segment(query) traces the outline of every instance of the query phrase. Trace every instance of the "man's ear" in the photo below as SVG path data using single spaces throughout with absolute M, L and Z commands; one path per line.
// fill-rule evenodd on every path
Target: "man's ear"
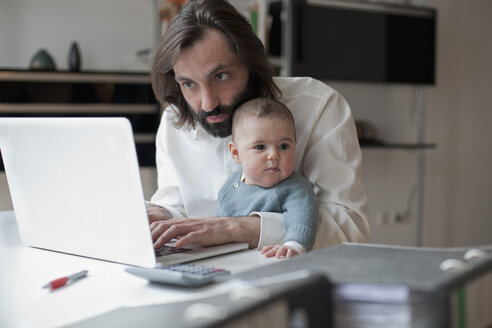
M 232 141 L 228 143 L 229 150 L 235 162 L 240 163 L 241 163 L 239 156 L 239 154 L 237 146 L 234 141 Z

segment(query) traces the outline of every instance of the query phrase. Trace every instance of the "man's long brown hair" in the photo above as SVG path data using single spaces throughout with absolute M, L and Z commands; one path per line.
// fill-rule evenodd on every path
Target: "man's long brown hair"
M 182 7 L 179 13 L 171 22 L 156 50 L 151 75 L 154 94 L 162 106 L 174 105 L 178 110 L 175 126 L 179 128 L 186 126 L 195 127 L 195 120 L 181 92 L 178 84 L 174 78 L 173 66 L 183 50 L 202 40 L 208 29 L 215 29 L 223 33 L 232 49 L 249 71 L 248 90 L 253 97 L 264 97 L 277 98 L 282 94 L 273 81 L 273 68 L 269 62 L 263 45 L 254 33 L 250 24 L 234 7 L 224 0 L 191 0 Z M 244 91 L 238 89 L 238 93 Z

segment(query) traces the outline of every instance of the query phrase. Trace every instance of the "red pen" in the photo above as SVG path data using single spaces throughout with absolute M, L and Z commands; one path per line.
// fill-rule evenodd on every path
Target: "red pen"
M 72 274 L 68 276 L 59 278 L 52 281 L 43 286 L 42 288 L 49 288 L 52 290 L 62 287 L 86 276 L 88 272 L 88 270 L 84 270 L 79 272 Z

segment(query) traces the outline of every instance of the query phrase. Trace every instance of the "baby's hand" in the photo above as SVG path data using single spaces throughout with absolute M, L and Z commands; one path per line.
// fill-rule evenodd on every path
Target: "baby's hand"
M 280 245 L 273 245 L 271 246 L 264 246 L 261 251 L 261 254 L 265 254 L 263 255 L 268 258 L 271 257 L 281 258 L 282 257 L 291 257 L 297 255 L 299 255 L 297 251 L 292 248 L 288 246 Z

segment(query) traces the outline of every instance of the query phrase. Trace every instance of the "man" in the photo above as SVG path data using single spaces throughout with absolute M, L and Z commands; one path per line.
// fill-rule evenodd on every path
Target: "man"
M 296 123 L 297 145 L 295 170 L 311 182 L 318 200 L 321 220 L 313 248 L 318 248 L 346 241 L 363 242 L 368 240 L 367 204 L 365 191 L 360 180 L 361 156 L 353 120 L 348 105 L 341 95 L 321 82 L 307 78 L 274 78 L 261 41 L 255 36 L 247 20 L 224 0 L 199 0 L 188 2 L 170 24 L 156 52 L 152 73 L 152 82 L 155 95 L 161 104 L 166 107 L 156 138 L 157 153 L 158 189 L 147 206 L 155 248 L 159 247 L 172 238 L 180 237 L 175 246 L 182 247 L 192 242 L 203 246 L 232 242 L 247 242 L 251 248 L 280 243 L 286 230 L 280 213 L 252 213 L 245 218 L 214 217 L 218 191 L 229 175 L 240 168 L 232 159 L 228 153 L 233 112 L 244 101 L 257 97 L 277 98 L 291 109 Z

